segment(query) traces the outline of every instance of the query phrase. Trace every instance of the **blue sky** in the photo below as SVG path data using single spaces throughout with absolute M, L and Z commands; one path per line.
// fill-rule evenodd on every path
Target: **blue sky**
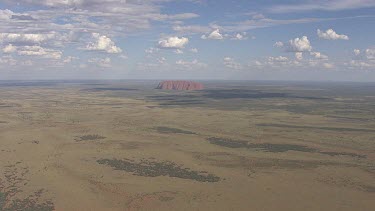
M 375 0 L 327 0 L 277 1 L 267 0 L 259 1 L 237 0 L 73 0 L 1 0 L 0 5 L 0 80 L 15 79 L 181 79 L 300 80 L 365 81 L 375 81 Z

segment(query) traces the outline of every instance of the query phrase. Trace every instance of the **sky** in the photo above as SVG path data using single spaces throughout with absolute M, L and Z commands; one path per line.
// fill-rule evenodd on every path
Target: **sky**
M 375 0 L 264 0 L 260 1 L 242 0 L 6 0 L 0 0 L 0 80 L 49 80 L 116 79 L 184 79 L 207 80 L 297 80 L 320 81 L 375 81 Z

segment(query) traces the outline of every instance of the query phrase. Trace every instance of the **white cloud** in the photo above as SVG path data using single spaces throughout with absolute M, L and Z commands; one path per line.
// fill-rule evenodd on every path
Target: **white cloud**
M 357 56 L 361 56 L 357 58 L 371 60 L 375 60 L 375 48 L 368 48 L 366 49 L 362 51 L 358 49 L 354 49 L 354 51 L 353 51 L 356 57 Z
M 202 35 L 201 38 L 204 39 L 209 39 L 220 40 L 224 39 L 223 35 L 221 34 L 219 29 L 215 29 L 215 30 L 210 33 L 210 34 L 206 36 L 207 35 Z
M 374 69 L 375 67 L 375 48 L 367 48 L 367 49 L 360 51 L 362 50 L 356 49 L 354 51 L 355 56 L 357 57 L 349 62 L 349 66 L 353 68 L 368 69 Z
M 153 54 L 158 52 L 160 50 L 158 48 L 154 48 L 152 47 L 147 49 L 144 51 L 148 54 Z
M 101 67 L 105 68 L 112 67 L 111 61 L 112 60 L 108 57 L 104 58 L 92 58 L 88 60 L 89 63 L 93 63 L 100 66 Z
M 335 67 L 335 65 L 331 63 L 323 63 L 323 67 L 327 69 L 331 69 Z
M 20 65 L 26 66 L 30 66 L 34 65 L 34 62 L 31 60 L 24 60 L 26 61 L 22 61 L 21 60 Z
M 353 51 L 356 56 L 360 55 L 361 53 L 362 52 L 358 49 L 354 49 Z
M 200 68 L 204 68 L 207 67 L 207 64 L 199 62 L 197 59 L 195 59 L 191 61 L 180 60 L 176 61 L 176 65 L 178 65 L 186 69 Z
M 375 48 L 371 48 L 373 49 L 366 49 L 365 52 L 366 58 L 370 60 L 375 60 Z
M 243 67 L 240 63 L 236 62 L 233 58 L 230 57 L 226 57 L 223 59 L 223 63 L 225 67 L 236 70 L 240 70 L 244 68 Z
M 206 26 L 194 25 L 186 26 L 182 26 L 178 25 L 173 27 L 173 30 L 184 34 L 188 34 L 203 33 L 208 33 L 210 32 L 210 28 Z
M 289 49 L 287 50 L 294 52 L 300 52 L 311 51 L 312 49 L 312 47 L 309 40 L 308 40 L 307 36 L 304 36 L 300 38 L 296 38 L 294 39 L 289 41 Z
M 17 49 L 16 47 L 11 44 L 9 44 L 2 49 L 3 51 L 3 53 L 7 53 L 7 54 L 15 52 Z
M 234 60 L 234 59 L 230 57 L 226 57 L 222 60 L 224 60 L 224 62 L 229 62 Z
M 119 58 L 124 59 L 128 59 L 128 56 L 125 54 L 121 54 L 120 53 Z
M 177 48 L 174 52 L 177 54 L 183 54 L 184 52 L 182 50 L 178 49 Z
M 189 50 L 194 53 L 198 53 L 198 49 L 197 48 L 193 48 Z
M 157 59 L 158 63 L 163 64 L 165 64 L 167 60 L 166 59 L 165 57 L 162 57 Z
M 11 19 L 14 14 L 15 13 L 10 10 L 6 9 L 7 10 L 0 10 L 0 20 L 7 20 Z
M 28 34 L 8 33 L 0 33 L 0 43 L 26 43 L 39 44 L 44 42 L 48 40 L 54 39 L 57 36 L 53 33 L 47 34 Z
M 77 57 L 69 56 L 65 58 L 64 57 L 63 63 L 70 63 L 74 60 L 75 60 L 79 59 Z
M 262 69 L 265 68 L 279 68 L 283 67 L 283 68 L 295 66 L 296 63 L 299 63 L 296 61 L 291 61 L 288 57 L 280 56 L 275 57 L 271 56 L 262 61 L 260 60 L 251 61 L 248 65 L 250 68 L 254 67 Z
M 278 42 L 275 42 L 274 46 L 280 48 L 284 46 L 284 43 L 280 41 L 276 41 Z
M 317 33 L 318 37 L 323 39 L 332 40 L 336 40 L 340 39 L 345 40 L 349 40 L 349 37 L 346 35 L 341 34 L 343 35 L 341 35 L 336 33 L 333 29 L 329 29 L 324 32 L 319 29 L 318 28 Z
M 264 15 L 260 13 L 257 13 L 252 15 L 252 19 L 263 19 L 266 17 Z
M 290 60 L 286 57 L 280 56 L 276 57 L 268 57 L 268 61 L 271 62 L 286 62 Z
M 77 6 L 81 5 L 88 2 L 86 1 L 88 0 L 43 0 L 39 1 L 27 0 L 20 0 L 20 2 L 21 2 L 38 5 L 48 6 L 52 7 L 63 6 Z M 95 1 L 96 0 L 92 1 L 95 2 Z
M 375 68 L 375 61 L 371 61 L 370 59 L 370 61 L 358 60 L 351 60 L 349 64 L 350 66 L 354 68 L 367 69 L 371 69 Z
M 17 61 L 10 56 L 5 56 L 7 57 L 0 57 L 0 64 L 4 64 L 13 66 L 16 65 L 17 65 Z
M 95 42 L 91 43 L 89 43 L 86 47 L 87 50 L 97 51 L 101 51 L 109 53 L 117 54 L 122 52 L 122 49 L 116 46 L 114 42 L 109 38 L 107 36 L 101 35 L 98 33 L 92 33 L 92 36 L 95 40 Z
M 335 63 L 330 62 L 326 59 L 303 59 L 303 56 L 304 52 L 297 52 L 296 51 L 295 56 L 296 59 L 292 59 L 287 57 L 282 56 L 274 57 L 269 57 L 265 60 L 262 61 L 260 60 L 251 61 L 248 66 L 252 68 L 254 67 L 259 69 L 270 70 L 270 69 L 277 70 L 289 71 L 290 70 L 302 70 L 300 69 L 310 70 L 311 68 L 318 69 L 316 68 L 323 69 L 332 69 L 336 67 Z
M 239 33 L 235 34 L 233 38 L 231 39 L 236 40 L 247 40 L 248 38 L 246 35 L 248 34 L 245 32 L 241 32 L 243 33 Z
M 325 55 L 319 52 L 310 52 L 310 55 L 316 58 L 317 59 L 328 59 L 328 56 Z
M 246 40 L 250 38 L 247 36 L 247 32 L 236 33 L 232 34 L 223 34 L 219 31 L 221 30 L 217 28 L 207 35 L 202 35 L 201 38 L 202 39 L 222 40 L 224 39 L 239 40 Z M 211 25 L 211 27 L 220 27 L 216 25 L 215 25 Z M 255 39 L 254 35 L 253 37 L 252 35 L 252 39 Z
M 56 59 L 61 59 L 62 55 L 62 52 L 56 50 L 44 48 L 40 46 L 21 46 L 23 47 L 19 47 L 17 50 L 18 55 L 25 56 L 39 56 L 43 58 Z
M 297 3 L 289 4 L 284 4 L 273 6 L 268 9 L 269 12 L 278 13 L 302 12 L 309 11 L 319 10 L 326 11 L 352 10 L 353 9 L 372 7 L 375 7 L 375 1 L 371 0 L 328 0 L 330 1 L 324 0 L 315 0 L 313 1 L 301 1 Z
M 189 39 L 185 37 L 178 38 L 180 37 L 168 37 L 168 38 L 161 40 L 158 43 L 159 48 L 164 48 L 181 49 L 185 47 L 185 45 L 187 45 L 189 41 Z

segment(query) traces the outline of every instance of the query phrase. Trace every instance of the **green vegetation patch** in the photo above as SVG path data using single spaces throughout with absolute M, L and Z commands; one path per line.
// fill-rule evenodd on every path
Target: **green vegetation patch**
M 227 168 L 241 168 L 254 170 L 259 169 L 268 169 L 272 168 L 281 169 L 313 169 L 322 166 L 342 166 L 343 164 L 335 162 L 314 160 L 295 160 L 285 159 L 263 158 L 257 158 L 255 157 L 251 158 L 223 152 L 213 152 L 211 153 L 198 153 L 194 156 L 197 160 L 202 161 L 208 162 L 210 165 Z
M 165 133 L 169 134 L 173 133 L 178 134 L 187 134 L 191 135 L 196 134 L 196 133 L 189 131 L 176 128 L 166 127 L 157 127 L 156 130 L 160 133 Z
M 260 143 L 251 143 L 247 141 L 241 140 L 235 140 L 224 138 L 211 137 L 211 138 L 206 139 L 212 144 L 213 144 L 229 148 L 244 148 L 248 149 L 261 150 L 267 152 L 279 153 L 280 152 L 294 151 L 303 152 L 318 153 L 331 156 L 348 156 L 356 158 L 365 158 L 368 156 L 364 155 L 360 155 L 355 153 L 345 152 L 337 152 L 321 151 L 315 148 L 313 148 L 301 145 L 291 144 L 282 144 Z
M 169 161 L 159 162 L 146 160 L 142 160 L 138 162 L 131 160 L 125 159 L 127 160 L 109 159 L 101 159 L 96 161 L 100 164 L 106 165 L 118 170 L 129 172 L 137 176 L 152 177 L 165 176 L 193 180 L 200 182 L 217 182 L 221 179 L 215 175 L 191 170 L 188 168 L 184 168 L 181 166 Z
M 9 199 L 11 194 L 2 192 L 0 190 L 0 211 L 51 211 L 55 210 L 54 205 L 51 201 L 47 201 L 42 203 L 38 203 L 39 200 L 43 191 L 44 190 L 40 190 L 31 195 L 24 199 L 17 199 L 11 200 Z
M 358 158 L 365 158 L 368 156 L 364 155 L 361 155 L 353 153 L 345 152 L 319 152 L 319 153 L 332 156 L 348 156 Z
M 106 137 L 98 135 L 99 134 L 93 134 L 89 135 L 85 135 L 80 137 L 74 140 L 79 141 L 88 141 L 101 140 L 106 138 Z
M 7 197 L 5 193 L 1 192 L 0 193 L 0 210 L 3 210 L 4 207 L 6 202 L 6 197 Z
M 262 150 L 268 152 L 284 152 L 291 151 L 310 152 L 314 152 L 318 151 L 316 149 L 301 145 L 287 144 L 282 144 L 260 143 L 250 143 L 246 141 L 221 138 L 212 137 L 207 140 L 212 144 L 213 144 L 230 148 L 246 148 L 251 149 Z
M 361 187 L 364 191 L 372 193 L 375 193 L 375 186 L 362 185 Z
M 329 127 L 324 127 L 306 126 L 293 125 L 281 124 L 257 124 L 257 126 L 264 127 L 273 127 L 299 129 L 311 129 L 326 130 L 330 131 L 349 132 L 375 132 L 375 130 L 370 129 L 356 128 L 347 128 Z

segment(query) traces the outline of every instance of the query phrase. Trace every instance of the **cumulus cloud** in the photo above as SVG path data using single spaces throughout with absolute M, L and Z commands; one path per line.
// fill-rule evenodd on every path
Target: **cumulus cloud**
M 238 33 L 233 36 L 234 37 L 230 39 L 234 40 L 247 40 L 248 39 L 247 34 L 246 32 L 241 32 L 243 33 Z
M 153 54 L 159 52 L 159 49 L 158 48 L 154 48 L 152 47 L 147 49 L 146 48 L 145 53 L 149 54 Z
M 219 29 L 216 29 L 213 31 L 208 35 L 202 35 L 201 38 L 203 39 L 207 39 L 220 40 L 224 39 L 224 36 L 221 34 Z
M 309 69 L 313 67 L 315 69 L 319 68 L 322 69 L 332 69 L 336 67 L 335 63 L 330 62 L 326 59 L 303 59 L 304 54 L 307 54 L 304 52 L 295 52 L 295 59 L 292 59 L 287 57 L 281 56 L 273 57 L 269 57 L 265 60 L 258 60 L 252 61 L 249 63 L 249 67 L 254 67 L 259 69 L 270 70 L 268 69 L 283 70 L 294 70 Z
M 310 55 L 317 59 L 328 59 L 328 56 L 325 55 L 319 52 L 310 52 Z
M 158 47 L 161 48 L 181 49 L 185 47 L 185 45 L 187 45 L 189 41 L 189 39 L 184 37 L 178 38 L 180 37 L 168 37 L 168 38 L 161 40 L 158 43 Z
M 2 50 L 4 54 L 5 53 L 9 54 L 14 52 L 18 49 L 16 47 L 11 44 L 6 45 Z
M 0 20 L 7 20 L 11 19 L 14 14 L 11 10 L 5 9 L 7 10 L 0 10 Z
M 205 34 L 201 36 L 201 39 L 205 39 L 220 40 L 228 39 L 235 40 L 246 40 L 250 38 L 247 35 L 247 32 L 243 32 L 230 34 L 225 34 L 221 33 L 220 29 L 217 28 L 209 33 L 210 34 Z M 220 26 L 215 25 L 210 26 L 213 27 L 218 27 Z M 250 37 L 253 39 L 255 39 L 255 37 L 254 36 Z
M 99 66 L 100 67 L 107 68 L 112 66 L 111 63 L 111 59 L 108 57 L 104 58 L 92 58 L 88 60 L 89 63 L 93 63 Z
M 353 51 L 355 56 L 359 56 L 358 58 L 360 59 L 375 60 L 375 48 L 369 48 L 362 50 L 362 51 L 358 49 L 354 49 L 354 51 Z
M 198 49 L 197 48 L 193 48 L 189 50 L 194 53 L 198 53 Z
M 271 62 L 286 62 L 290 60 L 286 57 L 280 56 L 276 57 L 268 57 L 268 61 Z
M 289 41 L 289 49 L 287 50 L 294 52 L 302 52 L 311 51 L 312 49 L 312 45 L 311 47 L 310 41 L 309 41 L 307 36 L 304 36 L 300 38 L 296 38 L 294 39 Z
M 274 46 L 280 48 L 284 46 L 284 43 L 280 41 L 276 41 L 278 42 L 275 42 Z
M 296 52 L 295 54 L 295 58 L 300 61 L 301 60 L 303 59 L 303 53 L 301 52 Z
M 207 64 L 200 62 L 196 59 L 195 59 L 191 61 L 180 60 L 176 61 L 176 65 L 180 65 L 179 66 L 184 68 L 185 69 L 191 69 L 199 67 L 197 68 L 203 68 L 207 67 Z
M 8 33 L 0 33 L 0 43 L 26 43 L 39 44 L 44 42 L 48 40 L 54 39 L 57 36 L 53 33 L 45 34 L 28 34 Z
M 323 63 L 323 65 L 322 66 L 327 69 L 331 69 L 335 67 L 336 66 L 332 63 Z
M 177 26 L 173 26 L 173 30 L 177 32 L 179 32 L 185 34 L 205 33 L 209 33 L 211 29 L 208 27 L 207 26 L 193 25 L 186 26 L 176 25 Z
M 365 69 L 370 69 L 375 68 L 375 61 L 359 60 L 351 60 L 349 64 L 350 66 L 350 67 L 354 68 Z
M 79 59 L 77 57 L 69 56 L 63 59 L 63 63 L 70 63 L 74 60 L 75 60 Z
M 295 60 L 291 60 L 287 57 L 282 56 L 278 56 L 274 57 L 275 56 L 271 56 L 263 60 L 259 60 L 251 61 L 248 65 L 248 66 L 253 68 L 253 67 L 261 69 L 266 68 L 279 68 L 277 69 L 284 68 L 290 68 L 298 66 L 300 64 L 299 62 Z
M 95 42 L 91 43 L 89 43 L 86 47 L 87 50 L 97 51 L 101 51 L 109 53 L 117 54 L 122 52 L 122 49 L 116 46 L 114 42 L 111 39 L 104 35 L 100 35 L 99 33 L 92 33 L 92 36 L 95 40 Z
M 318 37 L 323 39 L 332 40 L 336 40 L 340 39 L 345 40 L 349 40 L 349 37 L 346 35 L 341 34 L 343 35 L 341 35 L 336 33 L 333 29 L 329 29 L 324 32 L 319 29 L 318 28 L 317 33 Z
M 263 14 L 259 13 L 254 13 L 256 14 L 252 14 L 252 19 L 265 19 L 266 18 Z
M 369 48 L 362 50 L 356 49 L 355 48 L 354 53 L 356 57 L 348 63 L 349 66 L 353 68 L 366 69 L 371 69 L 375 68 L 375 48 Z
M 240 70 L 244 68 L 243 67 L 240 63 L 236 62 L 234 58 L 229 57 L 225 57 L 223 60 L 223 63 L 225 67 L 236 70 Z
M 184 52 L 182 50 L 178 49 L 177 48 L 174 52 L 177 54 L 183 54 Z
M 354 49 L 353 51 L 356 56 L 360 55 L 361 53 L 362 52 L 358 49 Z
M 375 60 L 375 48 L 371 48 L 373 49 L 366 49 L 365 52 L 366 58 L 370 60 Z
M 25 56 L 39 56 L 43 58 L 56 59 L 61 59 L 62 55 L 62 52 L 57 50 L 44 48 L 40 46 L 21 46 L 23 47 L 19 47 L 17 50 L 18 55 Z
M 269 12 L 280 13 L 302 12 L 311 11 L 315 11 L 319 10 L 326 11 L 336 11 L 361 8 L 367 8 L 373 7 L 375 6 L 375 2 L 371 0 L 328 0 L 330 1 L 324 0 L 315 0 L 313 1 L 301 1 L 301 3 L 291 3 L 272 6 L 268 9 Z
M 0 64 L 4 64 L 13 66 L 17 64 L 17 59 L 16 61 L 13 57 L 9 56 L 5 56 L 7 57 L 0 57 Z
M 162 58 L 157 58 L 157 62 L 160 64 L 165 64 L 167 60 L 165 57 L 160 57 Z

